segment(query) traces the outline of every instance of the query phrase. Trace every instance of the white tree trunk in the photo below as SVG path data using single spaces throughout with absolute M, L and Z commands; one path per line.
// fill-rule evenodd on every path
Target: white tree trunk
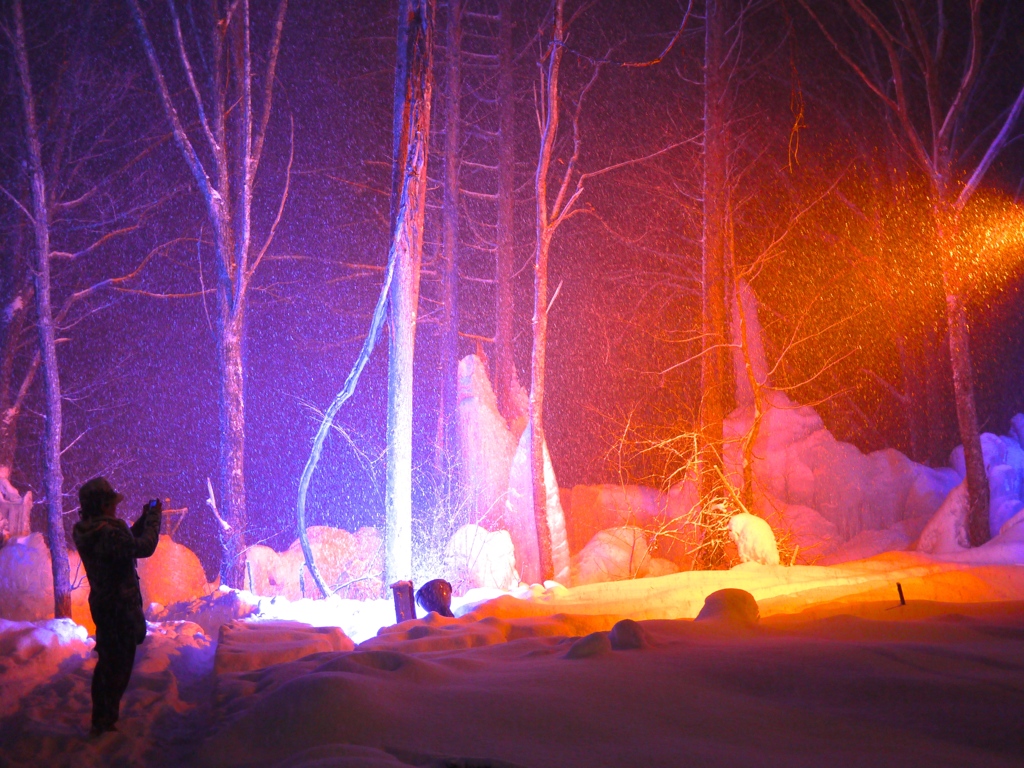
M 32 210 L 35 237 L 34 258 L 38 340 L 44 384 L 44 409 L 45 421 L 43 455 L 46 496 L 47 524 L 45 536 L 51 558 L 54 593 L 54 614 L 58 619 L 71 617 L 71 602 L 70 571 L 65 539 L 63 515 L 63 478 L 61 462 L 62 412 L 62 397 L 56 350 L 56 337 L 51 298 L 49 224 L 46 186 L 42 160 L 42 151 L 37 128 L 35 103 L 30 74 L 21 0 L 14 0 L 16 64 L 19 77 L 25 124 L 25 136 L 31 170 Z
M 388 391 L 385 560 L 385 585 L 412 577 L 412 500 L 413 364 L 422 250 L 432 82 L 432 41 L 434 9 L 432 0 L 402 0 L 400 11 L 395 97 L 395 170 L 393 212 L 394 227 L 393 242 L 394 274 L 390 297 L 389 382 Z

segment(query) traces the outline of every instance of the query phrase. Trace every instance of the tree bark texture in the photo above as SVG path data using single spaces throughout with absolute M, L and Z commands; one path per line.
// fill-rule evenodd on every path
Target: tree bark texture
M 730 375 L 727 323 L 725 266 L 728 243 L 728 141 L 726 123 L 727 74 L 724 68 L 725 51 L 724 32 L 728 24 L 722 0 L 706 0 L 705 56 L 703 213 L 702 264 L 702 317 L 701 396 L 698 453 L 698 484 L 704 539 L 701 549 L 701 563 L 708 568 L 719 566 L 723 555 L 724 532 L 719 519 L 724 501 L 723 424 L 726 408 L 726 383 Z
M 31 176 L 32 210 L 34 234 L 34 284 L 36 299 L 38 341 L 44 385 L 44 410 L 45 420 L 43 456 L 46 498 L 46 541 L 51 558 L 54 593 L 54 617 L 68 619 L 71 615 L 71 589 L 63 517 L 63 477 L 61 461 L 62 417 L 62 397 L 56 349 L 56 333 L 51 300 L 49 224 L 48 201 L 30 72 L 21 0 L 14 0 L 15 50 L 25 125 L 24 129 Z
M 514 205 L 515 183 L 514 129 L 515 103 L 513 74 L 511 0 L 499 0 L 499 45 L 498 106 L 499 112 L 497 241 L 496 246 L 495 366 L 494 379 L 498 410 L 511 423 L 518 414 L 512 402 L 514 386 L 518 384 L 513 345 L 514 323 L 513 275 L 514 271 Z
M 432 57 L 434 5 L 432 0 L 401 0 L 400 9 L 395 94 L 395 136 L 392 214 L 393 223 L 394 274 L 389 306 L 389 367 L 386 472 L 385 585 L 412 577 L 412 497 L 413 362 L 422 252 L 432 84 Z
M 459 221 L 460 197 L 461 99 L 462 0 L 448 0 L 448 11 L 446 35 L 444 192 L 442 210 L 443 295 L 441 352 L 442 394 L 439 412 L 439 450 L 445 460 L 436 462 L 446 476 L 448 467 L 458 454 L 456 444 L 457 387 L 458 381 L 459 336 L 458 278 L 460 231 Z
M 968 496 L 968 534 L 972 546 L 979 546 L 990 539 L 989 518 L 990 490 L 985 465 L 977 419 L 973 381 L 973 372 L 969 347 L 969 328 L 966 308 L 962 299 L 956 292 L 948 292 L 947 299 L 951 363 L 961 441 L 964 447 Z
M 232 528 L 223 538 L 224 549 L 221 573 L 223 583 L 234 585 L 244 584 L 244 551 L 246 547 L 245 531 L 247 522 L 244 457 L 245 453 L 245 426 L 244 349 L 245 328 L 243 308 L 223 319 L 224 326 L 218 334 L 218 357 L 220 386 L 220 483 L 222 490 L 221 515 Z

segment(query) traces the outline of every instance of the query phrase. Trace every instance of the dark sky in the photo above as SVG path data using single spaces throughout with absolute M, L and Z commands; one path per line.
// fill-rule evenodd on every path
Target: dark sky
M 295 120 L 292 189 L 278 235 L 257 278 L 247 316 L 247 484 L 251 538 L 284 547 L 294 538 L 295 490 L 321 411 L 341 385 L 361 345 L 382 273 L 352 265 L 382 266 L 387 253 L 396 9 L 390 4 L 290 2 L 266 153 L 257 181 L 254 232 L 263 241 L 285 176 L 291 121 Z M 548 413 L 550 446 L 561 486 L 610 481 L 643 474 L 607 458 L 629 412 L 650 424 L 652 433 L 684 424 L 693 413 L 698 367 L 692 364 L 661 372 L 693 355 L 700 228 L 699 213 L 702 21 L 697 13 L 664 63 L 648 68 L 605 67 L 581 111 L 582 169 L 591 171 L 680 143 L 676 150 L 593 181 L 582 199 L 588 211 L 559 229 L 552 251 L 551 286 L 563 285 L 551 314 Z M 135 506 L 156 494 L 191 508 L 180 535 L 211 563 L 205 478 L 217 479 L 217 385 L 210 311 L 200 298 L 166 299 L 109 290 L 75 310 L 59 350 L 65 405 L 65 486 L 71 511 L 78 483 L 105 472 Z M 149 292 L 192 293 L 213 282 L 209 248 L 196 248 L 198 235 L 210 236 L 199 197 L 169 133 L 125 3 L 29 3 L 26 7 L 31 62 L 42 114 L 45 151 L 57 159 L 64 124 L 103 140 L 104 152 L 81 167 L 99 175 L 150 147 L 89 214 L 94 218 L 129 216 L 139 228 L 76 262 L 56 261 L 53 284 L 60 300 L 94 281 L 132 270 L 151 249 L 167 243 L 130 287 Z M 893 152 L 882 111 L 795 3 L 761 2 L 747 17 L 732 86 L 737 249 L 741 259 L 758 250 L 784 217 L 815 199 L 837 179 L 857 190 Z M 838 353 L 844 361 L 797 395 L 817 402 L 834 431 L 864 448 L 907 447 L 900 411 L 874 383 L 875 374 L 899 384 L 896 354 L 862 268 L 845 260 L 858 231 L 838 204 L 793 233 L 755 285 L 764 302 L 770 350 L 778 351 L 801 307 L 820 325 L 844 311 L 849 319 L 784 371 L 789 380 L 802 381 Z M 386 344 L 381 344 L 338 423 L 353 441 L 331 436 L 311 491 L 311 520 L 349 528 L 382 522 Z M 535 37 L 546 3 L 516 1 L 517 163 L 517 360 L 521 379 L 528 379 L 534 204 L 531 184 L 537 149 L 534 95 L 539 47 Z M 637 61 L 659 53 L 683 17 L 677 1 L 641 3 L 598 2 L 575 24 L 562 77 L 569 109 L 593 67 L 585 56 Z M 1004 432 L 1009 416 L 1022 407 L 1020 277 L 1013 269 L 974 308 L 974 351 L 984 427 Z M 434 263 L 438 236 L 435 216 L 426 233 L 424 295 L 417 345 L 416 423 L 417 509 L 424 510 L 437 480 L 430 472 L 438 390 L 437 327 L 429 300 L 439 294 Z M 987 32 L 996 43 L 963 132 L 994 122 L 1019 88 L 1024 25 L 1009 1 L 987 3 Z M 2 40 L 0 156 L 3 187 L 27 200 L 18 94 L 9 44 Z M 40 398 L 35 394 L 20 426 L 15 480 L 40 494 Z M 15 208 L 0 202 L 6 302 L 26 254 L 25 230 Z M 491 287 L 468 280 L 459 288 L 466 334 L 492 335 Z M 144 4 L 178 98 L 186 102 L 163 2 Z M 986 179 L 989 188 L 1013 197 L 1022 174 L 1020 146 L 1014 143 Z M 62 243 L 87 243 L 96 225 L 71 217 L 57 225 Z M 254 48 L 265 51 L 272 4 L 253 4 Z M 803 105 L 798 154 L 793 154 L 796 99 Z M 467 257 L 466 271 L 485 277 L 488 264 Z M 14 377 L 27 363 L 28 346 L 18 354 Z M 441 178 L 437 155 L 429 166 L 435 182 Z

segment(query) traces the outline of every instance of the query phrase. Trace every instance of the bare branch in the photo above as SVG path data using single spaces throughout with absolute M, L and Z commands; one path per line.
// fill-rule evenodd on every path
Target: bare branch
M 35 219 L 23 204 L 11 193 L 7 190 L 4 186 L 0 185 L 0 192 L 2 192 L 20 209 L 34 226 L 36 222 Z
M 220 194 L 211 181 L 182 124 L 166 83 L 163 72 L 137 0 L 129 0 L 131 9 L 155 80 L 156 80 L 165 112 L 172 125 L 175 138 L 194 177 L 210 207 L 219 215 L 223 201 Z
M 1022 87 L 1001 128 L 961 192 L 955 204 L 958 209 L 962 209 L 976 190 L 985 174 L 997 156 L 1005 146 L 1008 141 L 1011 132 L 1024 107 L 1024 87 Z
M 254 178 L 260 164 L 267 128 L 271 112 L 273 93 L 273 85 L 276 74 L 276 66 L 279 53 L 285 15 L 287 8 L 288 0 L 280 0 L 278 7 L 268 61 L 264 84 L 264 91 L 261 117 L 257 132 L 251 165 L 251 173 Z
M 201 126 L 212 151 L 217 155 L 220 151 L 220 147 L 212 132 L 206 113 L 202 96 L 196 82 L 181 30 L 180 20 L 174 0 L 168 0 L 168 4 L 172 18 L 175 35 L 178 46 L 180 60 L 185 71 L 187 80 L 194 99 L 196 103 Z
M 265 241 L 259 253 L 253 262 L 249 272 L 250 279 L 258 267 L 274 238 L 283 213 L 288 196 L 294 155 L 294 118 L 291 116 L 291 136 L 289 156 L 286 172 L 285 182 L 275 219 L 271 226 Z

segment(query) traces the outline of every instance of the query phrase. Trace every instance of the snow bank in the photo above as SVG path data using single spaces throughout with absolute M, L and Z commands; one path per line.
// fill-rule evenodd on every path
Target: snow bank
M 214 667 L 216 673 L 243 672 L 291 661 L 316 653 L 346 651 L 352 651 L 356 645 L 337 627 L 312 627 L 298 622 L 276 621 L 251 622 L 233 621 L 220 627 Z
M 730 588 L 716 591 L 708 595 L 701 610 L 694 621 L 713 622 L 728 626 L 748 628 L 756 626 L 760 618 L 757 602 L 751 594 L 741 589 Z
M 93 647 L 85 628 L 68 619 L 51 620 L 40 622 L 14 622 L 0 619 L 0 719 L 16 711 L 22 698 L 37 686 L 43 684 L 59 672 L 81 665 Z
M 1004 639 L 1020 630 L 1020 619 L 1004 612 L 954 620 L 890 612 L 884 620 L 867 622 L 849 617 L 782 625 L 763 619 L 756 627 L 735 627 L 724 621 L 613 623 L 594 617 L 573 627 L 563 615 L 530 620 L 497 618 L 461 628 L 457 620 L 439 618 L 401 627 L 347 654 L 319 655 L 221 681 L 224 718 L 197 755 L 203 766 L 283 765 L 417 765 L 566 767 L 658 766 L 815 765 L 826 755 L 829 766 L 1007 766 L 1019 764 L 1020 667 L 1015 662 L 1018 648 Z M 956 676 L 936 674 L 936 657 L 959 670 Z M 612 633 L 641 646 L 613 651 Z M 991 686 L 991 669 L 999 669 L 1001 685 Z M 864 697 L 866 680 L 873 694 Z

